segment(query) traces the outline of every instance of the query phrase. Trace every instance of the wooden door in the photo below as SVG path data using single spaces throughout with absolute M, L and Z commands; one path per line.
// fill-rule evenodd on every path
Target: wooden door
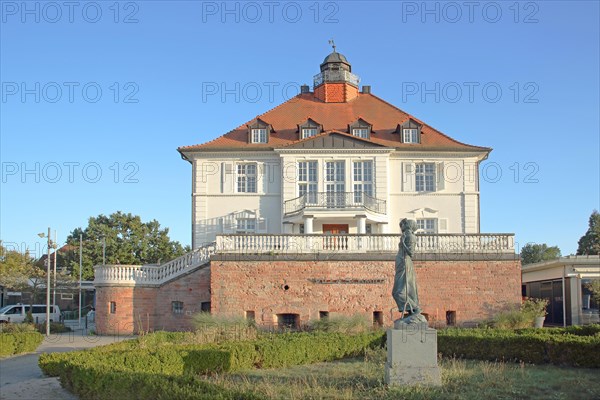
M 333 234 L 346 234 L 348 233 L 349 225 L 347 224 L 323 224 L 323 233 L 326 234 L 328 233 Z
M 349 226 L 348 224 L 323 224 L 323 233 L 326 235 L 330 235 L 335 237 L 325 237 L 323 241 L 323 248 L 326 250 L 339 250 L 347 248 L 347 238 L 341 238 L 337 235 L 347 234 Z

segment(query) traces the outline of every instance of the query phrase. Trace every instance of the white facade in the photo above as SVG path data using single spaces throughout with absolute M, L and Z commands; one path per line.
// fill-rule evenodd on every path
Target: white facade
M 222 233 L 323 233 L 333 225 L 347 225 L 347 233 L 400 233 L 398 222 L 403 218 L 428 221 L 420 222 L 423 229 L 435 233 L 479 233 L 479 201 L 478 164 L 485 155 L 468 153 L 421 153 L 397 151 L 392 148 L 369 147 L 360 149 L 277 149 L 270 151 L 191 152 L 186 155 L 193 165 L 192 222 L 194 248 L 215 240 L 216 235 Z M 299 176 L 302 162 L 309 162 L 313 170 L 310 183 L 324 197 L 321 204 L 307 202 L 299 211 L 289 202 L 300 197 L 300 185 L 307 181 Z M 355 184 L 372 184 L 372 196 L 380 206 L 377 212 L 367 208 L 355 188 Z M 433 181 L 433 190 L 417 191 L 417 178 L 422 190 L 423 174 L 419 165 L 428 164 L 429 182 Z M 366 180 L 357 181 L 357 164 L 364 162 L 373 170 Z M 327 194 L 336 183 L 340 192 L 350 193 L 338 202 Z M 336 174 L 335 180 L 327 179 L 327 168 L 334 166 L 344 170 Z M 256 174 L 245 174 L 244 165 L 255 165 Z
M 423 233 L 479 233 L 479 196 L 478 165 L 492 149 L 458 142 L 372 94 L 369 86 L 364 86 L 359 93 L 358 80 L 346 58 L 334 50 L 320 66 L 321 73 L 316 76 L 313 93 L 304 85 L 299 95 L 208 143 L 179 148 L 181 156 L 193 165 L 192 214 L 193 248 L 214 240 L 217 234 L 245 233 L 296 234 L 387 234 L 399 233 L 399 221 L 403 218 L 415 219 Z

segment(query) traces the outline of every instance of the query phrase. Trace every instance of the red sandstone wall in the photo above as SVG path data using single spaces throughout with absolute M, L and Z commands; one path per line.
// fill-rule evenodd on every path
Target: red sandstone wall
M 193 314 L 199 312 L 201 303 L 210 301 L 209 285 L 210 279 L 210 268 L 203 268 L 157 288 L 143 287 L 132 287 L 98 286 L 96 292 L 96 331 L 100 334 L 132 334 L 140 331 L 165 330 L 184 330 L 192 328 L 191 321 Z M 184 305 L 183 314 L 173 314 L 171 301 L 182 301 Z M 110 302 L 116 302 L 116 313 L 110 314 Z
M 330 315 L 362 313 L 372 319 L 373 311 L 383 311 L 384 325 L 389 325 L 399 316 L 391 295 L 394 271 L 394 262 L 390 261 L 221 261 L 213 264 L 211 273 L 212 313 L 244 316 L 245 311 L 254 311 L 259 324 L 270 325 L 275 322 L 275 315 L 279 313 L 299 314 L 302 323 L 319 317 L 319 311 L 329 311 Z M 455 311 L 458 325 L 487 318 L 501 309 L 520 302 L 521 284 L 520 261 L 415 261 L 421 305 L 424 311 L 436 325 L 445 325 L 447 311 Z M 360 283 L 327 284 L 311 282 L 310 279 L 329 280 L 348 279 L 363 280 L 384 279 L 383 283 L 376 284 Z

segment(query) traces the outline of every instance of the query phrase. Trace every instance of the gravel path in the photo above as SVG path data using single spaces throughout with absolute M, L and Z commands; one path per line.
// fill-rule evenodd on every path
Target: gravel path
M 92 336 L 86 335 L 84 330 L 75 330 L 71 332 L 51 335 L 44 340 L 36 352 L 7 358 L 0 360 L 0 399 L 5 400 L 70 400 L 77 399 L 77 397 L 61 387 L 58 378 L 49 378 L 44 376 L 38 365 L 39 355 L 43 353 L 64 352 L 100 346 L 132 338 L 131 336 Z

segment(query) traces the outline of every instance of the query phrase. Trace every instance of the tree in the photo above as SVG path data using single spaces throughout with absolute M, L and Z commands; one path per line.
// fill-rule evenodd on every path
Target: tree
M 30 304 L 46 304 L 45 298 L 47 279 L 47 269 L 42 258 L 36 262 L 27 251 L 23 253 L 3 247 L 0 240 L 0 283 L 8 288 L 30 294 Z M 72 288 L 74 282 L 70 277 L 58 271 L 56 277 L 56 283 L 58 287 L 65 288 Z M 52 281 L 51 286 L 55 281 L 51 274 Z
M 0 282 L 7 287 L 14 290 L 31 293 L 31 302 L 35 304 L 38 300 L 43 289 L 45 289 L 47 275 L 45 270 L 35 265 L 35 261 L 26 250 L 25 254 L 15 250 L 9 250 L 2 246 L 0 241 Z
M 585 285 L 585 286 L 591 293 L 591 295 L 596 303 L 600 305 L 600 279 L 595 279 Z
M 591 215 L 589 219 L 589 227 L 585 235 L 580 238 L 578 244 L 577 255 L 596 255 L 600 254 L 600 213 L 596 210 L 594 210 Z
M 103 244 L 106 244 L 106 264 L 142 265 L 163 263 L 182 255 L 189 251 L 189 247 L 184 248 L 179 242 L 170 240 L 167 227 L 162 230 L 158 221 L 142 222 L 140 217 L 118 211 L 109 216 L 101 215 L 89 218 L 88 225 L 85 229 L 79 228 L 73 230 L 67 239 L 67 244 L 77 249 L 68 252 L 64 261 L 71 271 L 73 276 L 79 278 L 79 234 L 83 237 L 82 278 L 88 280 L 93 279 L 93 266 L 103 264 Z
M 560 257 L 561 253 L 560 249 L 556 246 L 548 247 L 547 244 L 541 244 L 527 243 L 522 249 L 520 254 L 521 258 L 522 264 L 523 265 L 545 261 L 555 259 Z

